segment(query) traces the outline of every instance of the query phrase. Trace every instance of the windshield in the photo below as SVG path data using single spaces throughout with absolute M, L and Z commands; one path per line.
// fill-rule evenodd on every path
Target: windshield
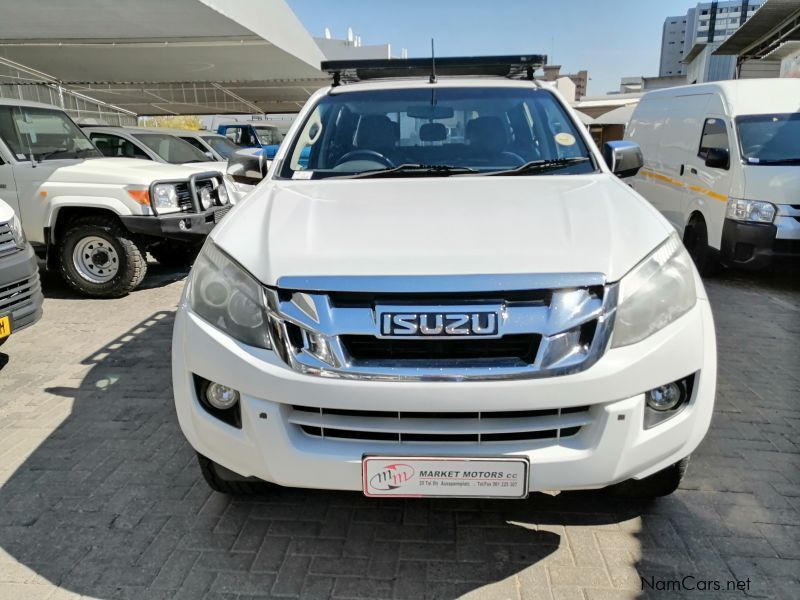
M 424 88 L 346 92 L 328 95 L 320 100 L 295 138 L 281 171 L 281 177 L 313 179 L 334 176 L 352 176 L 369 172 L 386 171 L 386 176 L 408 176 L 413 169 L 425 175 L 435 172 L 437 176 L 456 174 L 500 172 L 516 169 L 531 163 L 546 163 L 548 168 L 524 170 L 524 174 L 586 173 L 594 171 L 595 167 L 583 139 L 559 102 L 550 91 L 529 87 L 462 87 L 454 88 L 429 86 Z
M 66 114 L 59 110 L 53 110 L 44 108 L 0 106 L 0 136 L 17 160 L 27 160 L 32 156 L 35 161 L 97 157 L 102 156 L 91 142 Z
M 177 164 L 196 162 L 205 162 L 210 160 L 204 153 L 185 141 L 171 135 L 154 133 L 137 133 L 132 136 L 140 141 L 153 151 L 161 158 L 168 163 Z
M 745 161 L 751 164 L 800 164 L 800 113 L 787 113 L 785 114 L 755 115 L 737 117 L 736 121 L 741 147 L 742 155 Z
M 274 145 L 279 144 L 282 140 L 279 132 L 277 128 L 273 126 L 255 126 L 254 128 L 261 144 L 264 145 Z
M 229 158 L 231 154 L 242 148 L 225 137 L 216 135 L 214 136 L 203 136 L 203 140 L 215 151 L 224 158 Z

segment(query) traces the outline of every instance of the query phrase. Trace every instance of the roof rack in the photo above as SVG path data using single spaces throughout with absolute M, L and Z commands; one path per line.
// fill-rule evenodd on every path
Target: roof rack
M 435 74 L 440 75 L 486 75 L 512 78 L 517 77 L 533 79 L 533 72 L 547 63 L 547 56 L 540 54 L 520 55 L 449 57 L 435 57 Z M 343 82 L 353 82 L 367 79 L 409 77 L 425 77 L 432 74 L 433 58 L 393 59 L 342 60 L 326 61 L 321 62 L 321 70 L 325 71 L 333 77 L 333 84 L 338 85 Z

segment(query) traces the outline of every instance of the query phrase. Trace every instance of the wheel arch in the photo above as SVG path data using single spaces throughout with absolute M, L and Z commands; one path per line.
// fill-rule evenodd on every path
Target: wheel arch
M 45 221 L 45 227 L 49 229 L 50 234 L 48 240 L 48 244 L 55 244 L 63 234 L 66 224 L 77 217 L 88 216 L 111 216 L 119 222 L 119 216 L 134 214 L 122 200 L 111 197 L 90 197 L 86 198 L 76 197 L 62 197 L 51 199 L 47 217 Z
M 100 216 L 112 219 L 123 227 L 125 226 L 119 218 L 121 214 L 131 214 L 121 202 L 115 200 L 111 202 L 56 202 L 51 205 L 48 217 L 45 223 L 44 239 L 46 244 L 46 262 L 48 269 L 56 267 L 58 261 L 57 252 L 51 251 L 61 242 L 71 222 L 79 218 L 93 216 Z

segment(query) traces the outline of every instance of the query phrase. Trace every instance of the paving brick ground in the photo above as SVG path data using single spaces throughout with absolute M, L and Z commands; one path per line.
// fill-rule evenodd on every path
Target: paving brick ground
M 200 478 L 192 452 L 179 433 L 171 403 L 169 355 L 171 323 L 183 275 L 154 268 L 145 288 L 117 301 L 90 301 L 74 297 L 55 281 L 47 280 L 46 316 L 40 324 L 11 338 L 0 354 L 0 599 L 132 598 L 230 599 L 263 598 L 452 598 L 464 594 L 472 598 L 555 599 L 675 598 L 681 594 L 664 591 L 642 593 L 641 576 L 659 586 L 688 575 L 686 583 L 750 581 L 747 592 L 685 592 L 685 598 L 800 598 L 800 476 L 797 441 L 800 424 L 800 284 L 797 271 L 763 276 L 728 275 L 708 283 L 718 327 L 720 363 L 718 404 L 712 430 L 694 458 L 681 491 L 650 505 L 613 503 L 596 494 L 538 495 L 527 501 L 369 501 L 358 494 L 279 490 L 269 497 L 235 500 L 210 492 Z

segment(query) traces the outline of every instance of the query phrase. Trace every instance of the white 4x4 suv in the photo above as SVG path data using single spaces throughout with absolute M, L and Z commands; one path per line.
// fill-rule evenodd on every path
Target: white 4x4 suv
M 93 144 L 71 119 L 60 109 L 39 103 L 0 99 L 0 197 L 10 204 L 20 219 L 27 239 L 49 268 L 57 268 L 71 287 L 85 294 L 95 296 L 119 296 L 135 288 L 143 280 L 146 270 L 145 252 L 149 251 L 160 263 L 189 263 L 207 234 L 230 208 L 228 189 L 221 172 L 131 158 L 103 158 Z
M 677 487 L 689 456 L 705 435 L 712 415 L 716 374 L 715 338 L 710 305 L 692 261 L 667 221 L 617 176 L 633 175 L 643 162 L 637 145 L 622 141 L 608 146 L 604 157 L 556 90 L 525 77 L 444 77 L 443 72 L 509 69 L 510 58 L 436 60 L 439 77 L 413 77 L 428 62 L 392 60 L 351 64 L 362 82 L 335 85 L 353 76 L 343 65 L 329 64 L 335 84 L 314 94 L 299 115 L 263 181 L 209 237 L 194 266 L 178 310 L 173 339 L 174 394 L 180 423 L 212 488 L 226 492 L 246 491 L 256 479 L 288 486 L 364 491 L 369 496 L 442 496 L 523 497 L 531 491 L 606 487 L 640 496 L 666 495 Z M 229 171 L 236 177 L 258 179 L 262 166 L 254 156 L 233 160 Z M 364 81 L 384 69 L 408 74 L 408 78 Z M 517 72 L 531 71 L 541 57 L 517 58 Z

